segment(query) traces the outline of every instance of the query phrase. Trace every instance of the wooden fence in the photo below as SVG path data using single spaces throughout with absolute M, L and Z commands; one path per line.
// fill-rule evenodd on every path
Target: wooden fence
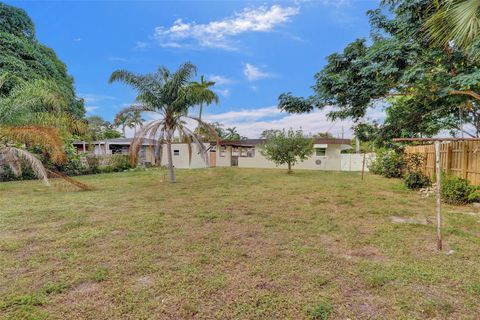
M 471 184 L 476 185 L 480 184 L 480 141 L 458 141 L 453 142 L 445 142 L 441 144 L 441 170 L 447 174 L 457 176 L 463 178 L 468 179 Z M 422 171 L 433 180 L 435 180 L 435 147 L 432 143 L 431 145 L 426 145 L 410 146 L 406 147 L 405 151 L 406 155 L 416 153 L 423 154 L 425 158 Z

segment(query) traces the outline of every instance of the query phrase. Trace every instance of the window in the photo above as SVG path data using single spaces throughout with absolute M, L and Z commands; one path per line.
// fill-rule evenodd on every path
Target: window
M 322 157 L 326 155 L 326 148 L 315 148 L 315 153 L 317 157 L 323 156 Z
M 254 157 L 255 153 L 255 148 L 246 147 L 242 147 L 241 149 L 240 147 L 240 156 L 243 157 Z
M 174 150 L 173 153 L 174 156 L 179 156 L 180 152 L 179 150 Z
M 225 146 L 221 146 L 220 149 L 219 156 L 221 157 L 225 157 L 226 155 L 226 148 Z

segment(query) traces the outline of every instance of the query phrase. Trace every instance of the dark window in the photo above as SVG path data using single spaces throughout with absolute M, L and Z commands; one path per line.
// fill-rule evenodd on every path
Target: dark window
M 316 150 L 316 156 L 325 156 L 326 154 L 326 148 L 318 148 L 314 149 Z
M 174 156 L 179 156 L 180 152 L 179 150 L 174 150 L 173 153 Z

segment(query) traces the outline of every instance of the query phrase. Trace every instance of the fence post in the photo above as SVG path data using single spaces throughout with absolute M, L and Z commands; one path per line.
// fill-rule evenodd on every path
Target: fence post
M 468 166 L 468 147 L 467 142 L 463 142 L 463 155 L 462 168 L 462 172 L 463 178 L 467 179 L 467 174 L 468 174 L 467 170 Z
M 449 143 L 445 146 L 447 147 L 445 163 L 445 174 L 448 175 L 450 174 L 450 171 L 452 159 L 452 147 L 450 143 Z

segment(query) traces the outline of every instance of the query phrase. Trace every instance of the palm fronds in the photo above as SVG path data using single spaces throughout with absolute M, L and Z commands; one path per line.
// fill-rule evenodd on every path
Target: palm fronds
M 432 8 L 434 12 L 426 22 L 426 31 L 434 43 L 438 45 L 448 45 L 452 42 L 456 46 L 462 49 L 467 49 L 480 39 L 480 1 L 476 0 L 441 0 L 434 3 Z
M 53 162 L 58 163 L 63 163 L 66 159 L 66 157 L 62 147 L 63 143 L 58 134 L 57 128 L 49 127 L 34 126 L 20 127 L 10 127 L 4 126 L 0 128 L 0 139 L 7 143 L 21 144 L 32 147 L 36 146 L 48 152 Z
M 39 179 L 42 179 L 44 183 L 48 186 L 50 185 L 48 179 L 47 172 L 42 163 L 42 162 L 31 153 L 25 150 L 18 148 L 10 146 L 0 147 L 0 155 L 2 155 L 0 163 L 4 163 L 10 167 L 15 174 L 21 174 L 21 166 L 20 164 L 22 160 L 28 164 L 28 165 Z

